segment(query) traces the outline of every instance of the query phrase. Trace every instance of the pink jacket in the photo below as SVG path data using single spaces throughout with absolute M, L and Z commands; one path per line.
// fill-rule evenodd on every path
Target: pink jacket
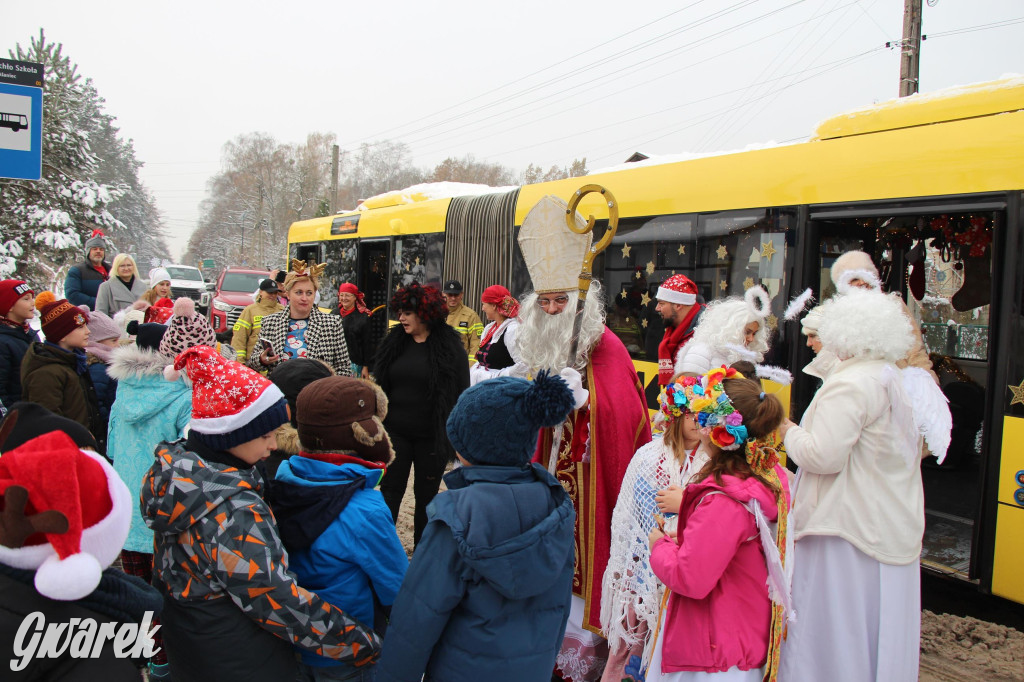
M 653 571 L 671 591 L 665 627 L 659 636 L 663 638 L 662 670 L 666 672 L 689 671 L 720 672 L 736 666 L 745 671 L 763 666 L 767 656 L 771 609 L 767 588 L 767 567 L 754 517 L 743 504 L 754 498 L 758 500 L 767 519 L 774 522 L 778 516 L 774 494 L 756 478 L 741 479 L 725 475 L 720 487 L 712 477 L 686 487 L 681 505 L 678 544 L 668 537 L 655 542 L 650 559 Z M 775 469 L 780 476 L 789 501 L 786 475 L 779 466 Z M 718 490 L 726 494 L 707 495 Z

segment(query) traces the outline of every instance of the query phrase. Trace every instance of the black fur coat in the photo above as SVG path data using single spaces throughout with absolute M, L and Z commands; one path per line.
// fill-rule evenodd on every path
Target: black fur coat
M 431 331 L 425 342 L 430 360 L 428 394 L 435 441 L 439 452 L 449 461 L 454 461 L 454 450 L 448 440 L 445 427 L 447 419 L 459 396 L 469 385 L 469 370 L 468 359 L 459 336 L 443 319 L 430 327 Z M 385 393 L 390 396 L 391 389 L 388 370 L 393 362 L 414 342 L 411 335 L 407 334 L 401 325 L 395 325 L 379 345 L 373 364 L 374 377 Z

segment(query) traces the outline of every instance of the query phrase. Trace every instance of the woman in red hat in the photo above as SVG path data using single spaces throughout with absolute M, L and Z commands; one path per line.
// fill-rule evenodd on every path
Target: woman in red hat
M 519 303 L 504 286 L 494 285 L 485 289 L 481 297 L 482 308 L 490 323 L 484 328 L 479 349 L 475 356 L 476 362 L 470 369 L 470 381 L 472 385 L 489 378 L 519 374 L 516 369 L 520 362 L 516 341 L 516 334 L 519 324 Z
M 365 297 L 355 284 L 347 282 L 340 285 L 338 296 L 338 313 L 341 317 L 347 346 L 352 367 L 353 376 L 365 378 L 369 378 L 370 374 L 368 364 L 372 357 L 372 352 L 370 336 L 370 318 L 371 312 L 365 304 Z

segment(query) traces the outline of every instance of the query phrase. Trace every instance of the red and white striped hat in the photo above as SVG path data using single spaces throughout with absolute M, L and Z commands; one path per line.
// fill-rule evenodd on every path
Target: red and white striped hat
M 683 305 L 695 305 L 698 291 L 694 282 L 684 275 L 677 274 L 672 276 L 660 285 L 656 296 L 657 300 Z

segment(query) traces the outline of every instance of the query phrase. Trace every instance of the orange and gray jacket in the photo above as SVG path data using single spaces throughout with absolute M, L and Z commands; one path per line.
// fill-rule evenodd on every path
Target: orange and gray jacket
M 273 514 L 262 496 L 263 478 L 255 468 L 220 463 L 203 444 L 191 439 L 157 445 L 156 460 L 142 481 L 141 500 L 143 517 L 154 533 L 154 585 L 167 595 L 170 610 L 202 614 L 206 605 L 220 605 L 219 622 L 194 622 L 188 633 L 172 633 L 165 622 L 165 637 L 185 637 L 199 650 L 218 637 L 229 636 L 235 626 L 224 624 L 225 617 L 238 623 L 237 632 L 243 631 L 245 622 L 257 624 L 257 633 L 274 635 L 261 645 L 259 641 L 222 642 L 232 649 L 221 654 L 221 658 L 241 657 L 259 658 L 261 648 L 274 648 L 276 639 L 338 661 L 360 665 L 370 662 L 380 653 L 381 639 L 369 628 L 295 582 Z

